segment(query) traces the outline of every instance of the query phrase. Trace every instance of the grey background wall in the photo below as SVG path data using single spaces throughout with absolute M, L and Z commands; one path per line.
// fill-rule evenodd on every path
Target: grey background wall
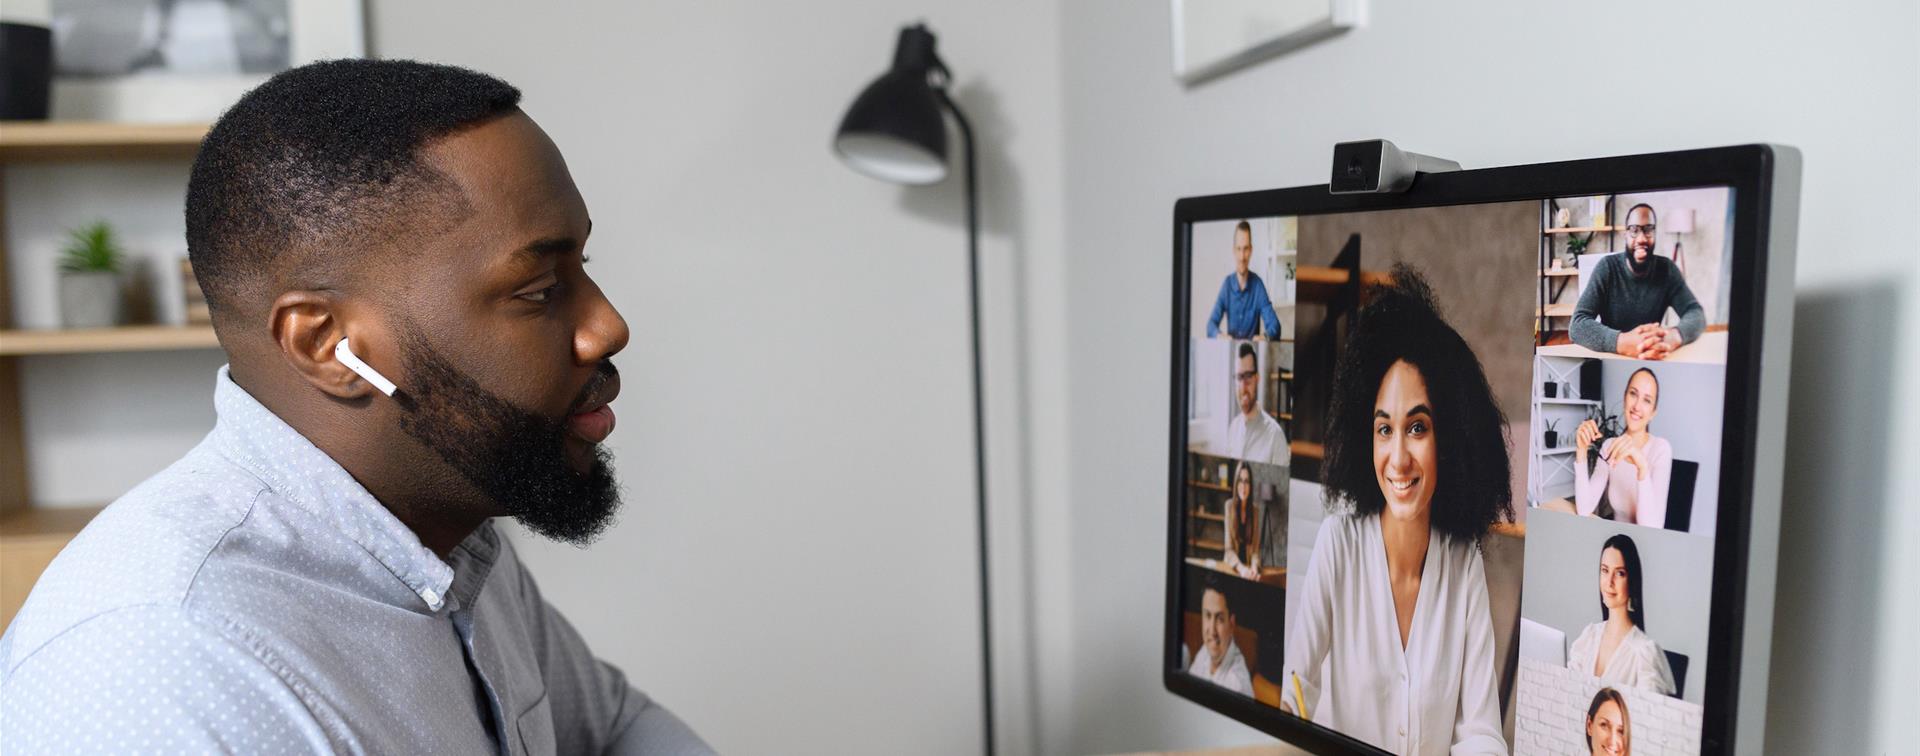
M 1768 747 L 1778 753 L 1892 753 L 1917 698 L 1910 685 L 1920 666 L 1908 629 L 1920 622 L 1920 595 L 1894 578 L 1920 569 L 1920 509 L 1910 505 L 1920 447 L 1905 429 L 1920 423 L 1920 397 L 1899 390 L 1920 367 L 1920 301 L 1914 236 L 1883 225 L 1920 210 L 1920 51 L 1920 9 L 1903 0 L 1820 5 L 1783 2 L 1620 2 L 1601 7 L 1508 0 L 1468 4 L 1370 0 L 1367 28 L 1189 90 L 1171 78 L 1167 3 L 1066 0 L 1063 12 L 1069 339 L 1071 345 L 1072 707 L 1046 719 L 1048 753 L 1092 753 L 1260 741 L 1260 734 L 1166 694 L 1156 678 L 1164 525 L 1166 385 L 1163 308 L 1114 304 L 1163 301 L 1170 287 L 1167 241 L 1172 202 L 1180 196 L 1325 182 L 1329 145 L 1341 140 L 1387 136 L 1403 147 L 1488 166 L 1769 140 L 1797 145 L 1806 153 L 1783 531 L 1789 534 L 1776 623 Z

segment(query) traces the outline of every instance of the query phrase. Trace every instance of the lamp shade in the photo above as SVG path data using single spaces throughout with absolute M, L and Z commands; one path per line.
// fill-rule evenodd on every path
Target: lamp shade
M 834 149 L 848 165 L 875 178 L 903 184 L 928 184 L 940 181 L 949 174 L 946 129 L 941 103 L 928 78 L 934 64 L 933 37 L 922 25 L 903 28 L 892 68 L 867 87 L 852 104 L 840 124 L 834 142 Z
M 1695 229 L 1695 212 L 1693 208 L 1676 208 L 1669 210 L 1667 218 L 1661 219 L 1659 224 L 1661 229 L 1672 233 L 1692 233 Z

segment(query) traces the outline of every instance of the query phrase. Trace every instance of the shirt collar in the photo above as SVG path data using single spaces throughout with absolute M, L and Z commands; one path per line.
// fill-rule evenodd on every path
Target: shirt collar
M 445 605 L 455 572 L 340 465 L 230 379 L 229 366 L 222 366 L 217 373 L 215 394 L 216 424 L 213 434 L 220 450 L 230 459 L 257 476 L 276 493 L 338 530 L 364 549 L 416 594 L 430 611 L 438 612 Z

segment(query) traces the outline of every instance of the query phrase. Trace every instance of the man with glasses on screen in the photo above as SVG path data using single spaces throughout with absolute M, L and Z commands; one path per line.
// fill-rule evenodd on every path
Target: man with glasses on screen
M 1286 464 L 1289 460 L 1289 448 L 1285 433 L 1279 422 L 1259 406 L 1259 385 L 1261 374 L 1257 357 L 1259 351 L 1253 343 L 1241 343 L 1238 348 L 1236 381 L 1239 410 L 1228 422 L 1228 449 L 1240 459 L 1273 464 Z
M 1237 624 L 1218 576 L 1209 574 L 1201 600 L 1201 647 L 1188 670 L 1191 674 L 1247 696 L 1253 695 L 1250 673 L 1244 658 L 1234 640 Z
M 1233 339 L 1261 338 L 1281 338 L 1281 327 L 1268 292 L 1262 279 L 1249 268 L 1253 248 L 1250 222 L 1243 220 L 1235 227 L 1233 248 L 1236 269 L 1224 279 L 1207 321 L 1207 337 L 1219 337 L 1221 321 L 1225 318 L 1227 334 Z M 1265 331 L 1259 330 L 1263 323 Z
M 1656 219 L 1653 207 L 1644 203 L 1633 206 L 1625 216 L 1628 245 L 1624 253 L 1604 256 L 1596 266 L 1579 299 L 1571 323 L 1571 338 L 1575 343 L 1592 350 L 1646 360 L 1659 360 L 1668 357 L 1675 349 L 1697 339 L 1705 328 L 1705 314 L 1674 261 L 1654 254 Z M 1661 324 L 1669 307 L 1678 314 L 1678 323 L 1671 328 Z

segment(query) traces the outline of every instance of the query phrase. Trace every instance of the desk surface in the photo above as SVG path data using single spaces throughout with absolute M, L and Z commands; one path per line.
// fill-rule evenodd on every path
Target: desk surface
M 1115 756 L 1303 756 L 1310 753 L 1296 747 L 1277 742 L 1271 744 L 1230 747 L 1215 749 L 1183 751 L 1166 751 L 1144 752 Z
M 1670 363 L 1725 364 L 1727 356 L 1727 333 L 1723 331 L 1710 331 L 1703 334 L 1696 340 L 1673 351 L 1664 361 Z M 1542 356 L 1557 357 L 1612 359 L 1628 359 L 1616 354 L 1596 352 L 1575 344 L 1561 344 L 1537 348 L 1537 353 Z

